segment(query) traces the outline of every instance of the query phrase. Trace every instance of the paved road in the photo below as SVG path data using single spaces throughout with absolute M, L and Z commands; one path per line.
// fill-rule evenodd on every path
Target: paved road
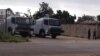
M 50 39 L 49 37 L 45 39 L 43 38 L 34 38 L 30 39 L 31 41 L 32 42 L 24 43 L 2 43 L 1 41 L 0 46 L 0 56 L 67 56 L 65 55 L 70 56 L 83 56 L 81 55 L 85 56 L 89 56 L 88 55 L 92 56 L 96 55 L 98 56 L 100 51 L 100 45 L 99 40 L 90 40 L 78 38 L 74 38 L 70 37 L 61 36 L 56 39 Z

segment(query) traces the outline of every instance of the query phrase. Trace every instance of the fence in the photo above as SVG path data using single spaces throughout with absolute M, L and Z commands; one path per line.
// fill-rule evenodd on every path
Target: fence
M 96 33 L 96 37 L 100 37 L 98 36 L 100 35 L 98 31 L 99 29 L 100 27 L 98 25 L 99 28 L 96 28 L 98 27 L 94 24 L 64 24 L 63 23 L 62 28 L 64 31 L 63 35 L 77 37 L 82 37 L 87 38 L 89 34 L 88 35 L 89 32 L 88 31 L 90 30 L 90 37 L 93 38 L 94 32 L 95 30 L 97 34 Z

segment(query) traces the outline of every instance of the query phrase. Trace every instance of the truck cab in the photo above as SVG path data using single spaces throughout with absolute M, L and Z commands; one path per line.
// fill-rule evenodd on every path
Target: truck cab
M 31 24 L 32 20 L 33 19 L 26 17 L 21 17 L 11 16 L 7 18 L 7 29 L 9 33 L 14 34 L 19 34 L 23 36 L 23 37 L 30 36 L 34 33 L 31 33 L 35 30 L 32 28 L 31 27 L 32 22 Z
M 48 35 L 51 36 L 52 38 L 56 38 L 56 36 L 61 35 L 62 31 L 61 28 L 61 24 L 59 19 L 52 18 L 46 17 L 45 17 L 35 20 L 34 29 L 34 33 L 37 37 L 37 35 L 41 37 L 42 37 L 46 38 L 44 37 Z

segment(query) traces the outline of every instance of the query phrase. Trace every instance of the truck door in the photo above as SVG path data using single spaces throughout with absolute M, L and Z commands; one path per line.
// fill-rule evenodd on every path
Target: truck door
M 49 20 L 48 19 L 44 19 L 43 26 L 43 30 L 44 28 L 46 35 L 48 33 L 49 27 Z

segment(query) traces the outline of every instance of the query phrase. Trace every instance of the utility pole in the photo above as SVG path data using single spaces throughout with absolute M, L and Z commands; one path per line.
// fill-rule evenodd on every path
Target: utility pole
M 7 8 L 6 10 L 5 14 L 6 12 L 5 19 L 5 30 L 4 30 L 6 34 L 7 32 L 7 12 L 8 14 L 7 10 L 8 12 Z

